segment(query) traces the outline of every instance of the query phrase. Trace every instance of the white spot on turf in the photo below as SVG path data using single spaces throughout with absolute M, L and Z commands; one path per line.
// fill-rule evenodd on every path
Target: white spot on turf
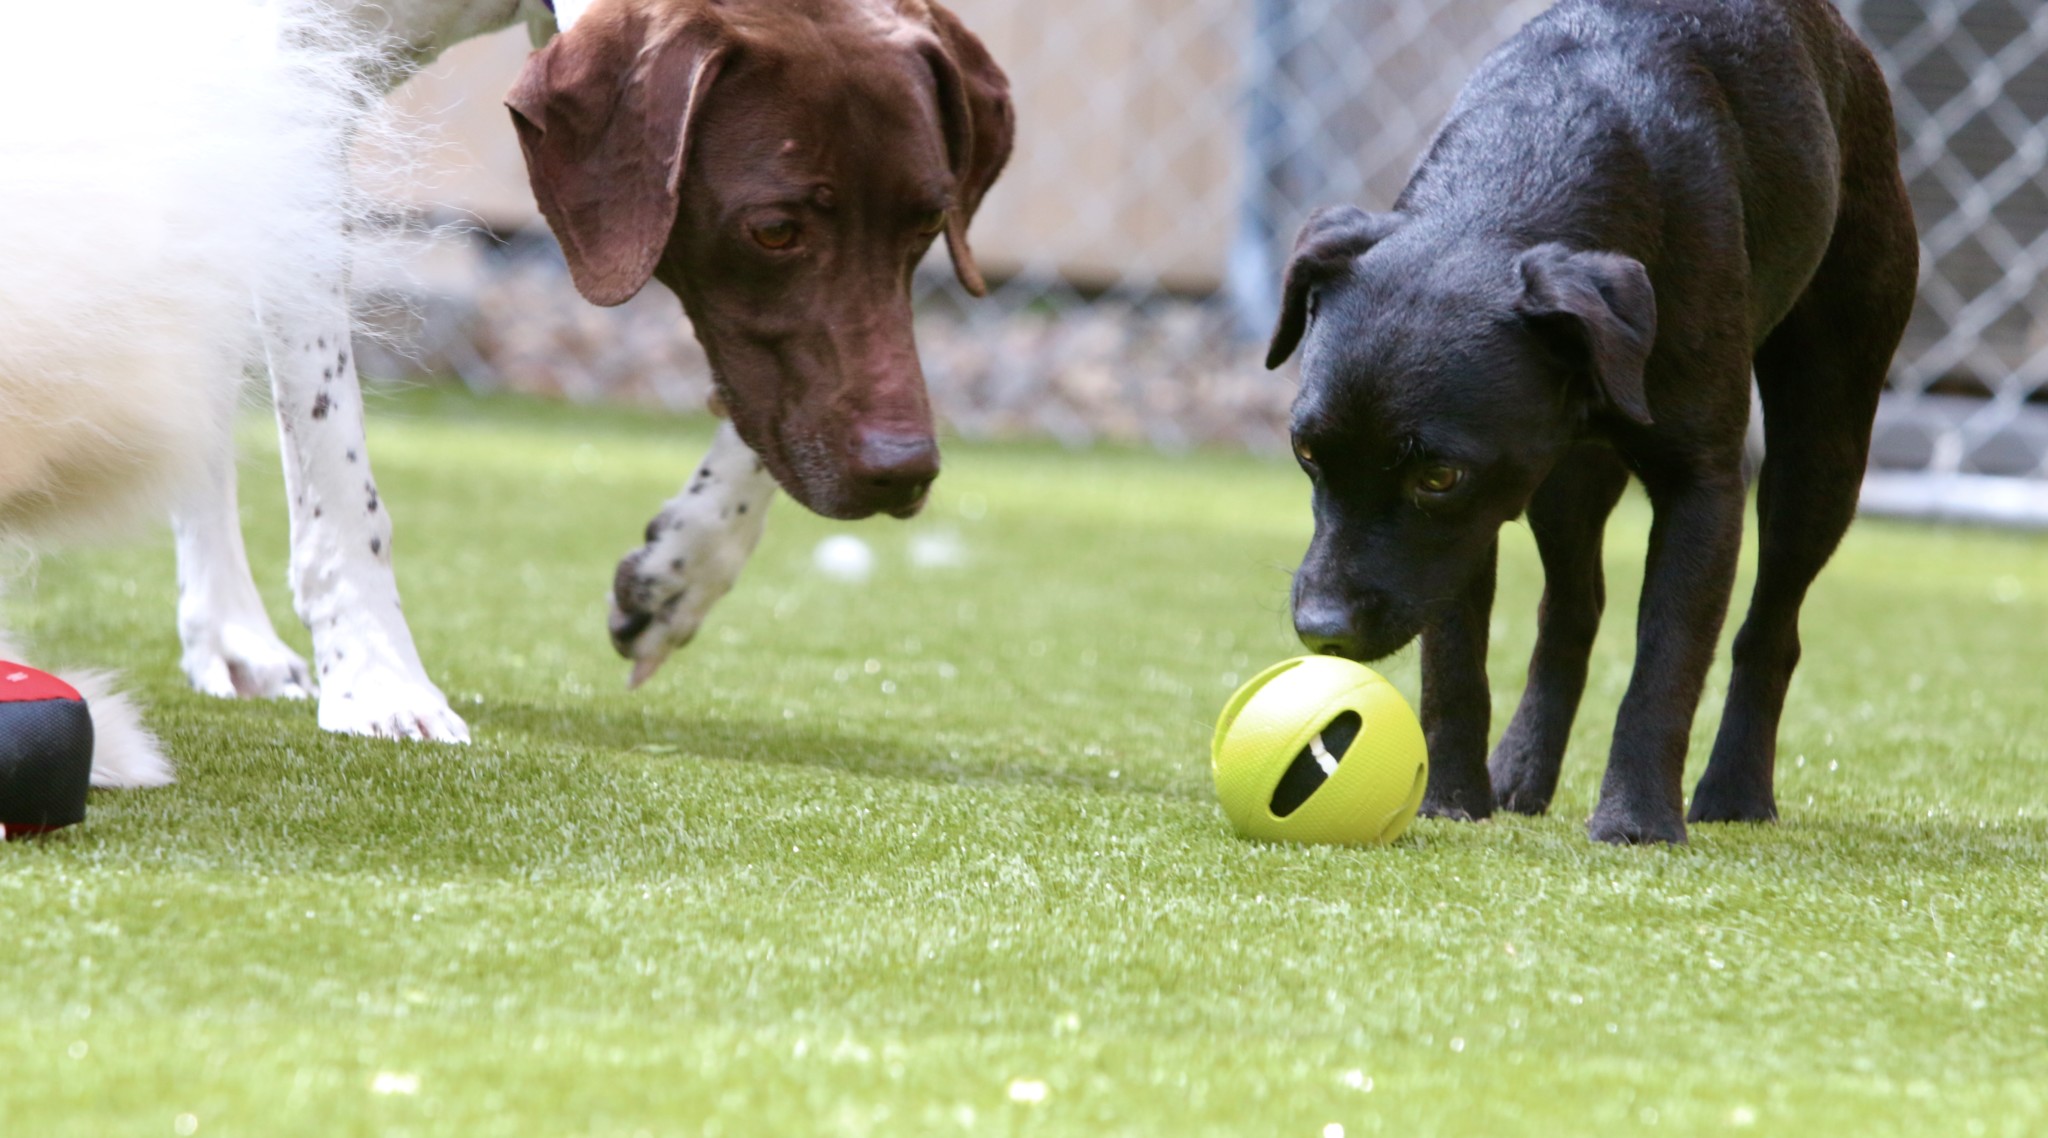
M 1048 1085 L 1042 1080 L 1018 1078 L 1013 1080 L 1008 1084 L 1007 1093 L 1011 1101 L 1023 1104 L 1036 1104 L 1044 1101 L 1048 1095 Z
M 963 565 L 967 559 L 966 547 L 958 534 L 949 529 L 931 532 L 919 533 L 912 538 L 909 547 L 910 560 L 913 566 L 922 569 L 954 568 Z
M 846 533 L 827 538 L 816 547 L 813 556 L 813 564 L 818 571 L 837 580 L 852 583 L 865 582 L 873 573 L 875 558 L 872 549 L 861 539 Z

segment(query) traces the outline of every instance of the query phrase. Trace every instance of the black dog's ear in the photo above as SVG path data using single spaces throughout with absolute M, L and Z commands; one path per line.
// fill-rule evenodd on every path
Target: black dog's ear
M 1527 250 L 1515 261 L 1523 291 L 1515 306 L 1518 314 L 1569 358 L 1583 361 L 1604 401 L 1633 421 L 1648 426 L 1652 421 L 1645 393 L 1644 368 L 1654 343 L 1657 323 L 1655 294 L 1643 264 L 1619 253 L 1576 252 L 1557 244 L 1543 244 Z
M 1268 369 L 1277 368 L 1295 351 L 1308 325 L 1310 296 L 1315 287 L 1330 280 L 1399 225 L 1399 215 L 1369 213 L 1350 205 L 1323 207 L 1312 213 L 1298 234 L 1283 281 L 1282 309 L 1265 358 Z

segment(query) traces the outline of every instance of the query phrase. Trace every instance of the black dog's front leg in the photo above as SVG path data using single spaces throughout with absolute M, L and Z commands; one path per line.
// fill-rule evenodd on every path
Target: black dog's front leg
M 1728 604 L 1740 546 L 1744 492 L 1738 472 L 1645 481 L 1655 512 L 1638 620 L 1636 664 L 1617 721 L 1599 804 L 1587 826 L 1595 840 L 1622 843 L 1685 842 L 1682 781 L 1690 730 Z
M 1542 814 L 1548 809 L 1556 788 L 1568 739 L 1585 687 L 1589 659 L 1605 603 L 1602 551 L 1603 528 L 1627 483 L 1628 470 L 1607 446 L 1589 444 L 1576 447 L 1550 474 L 1530 503 L 1526 514 L 1546 573 L 1537 636 L 1522 700 L 1488 764 L 1499 807 L 1519 813 Z
M 1447 614 L 1424 631 L 1422 638 L 1422 720 L 1430 764 L 1428 784 L 1419 812 L 1428 816 L 1467 820 L 1485 819 L 1492 813 L 1494 801 L 1486 764 L 1491 705 L 1486 669 L 1489 618 L 1494 598 L 1498 541 L 1488 547 L 1480 566 L 1457 596 Z

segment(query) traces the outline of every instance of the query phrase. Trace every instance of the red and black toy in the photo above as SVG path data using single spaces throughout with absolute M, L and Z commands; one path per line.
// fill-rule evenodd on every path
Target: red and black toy
M 25 666 L 0 660 L 0 826 L 8 839 L 46 832 L 84 820 L 95 738 L 87 704 L 77 691 L 56 677 Z

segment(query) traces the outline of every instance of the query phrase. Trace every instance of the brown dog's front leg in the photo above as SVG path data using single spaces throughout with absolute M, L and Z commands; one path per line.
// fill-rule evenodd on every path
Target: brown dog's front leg
M 1595 840 L 1625 844 L 1685 841 L 1682 782 L 1690 730 L 1727 608 L 1740 549 L 1744 492 L 1738 470 L 1690 478 L 1678 484 L 1646 484 L 1655 512 L 1639 612 L 1636 663 L 1619 712 L 1599 803 L 1587 825 Z
M 1480 567 L 1462 589 L 1445 616 L 1424 631 L 1422 639 L 1422 719 L 1431 769 L 1420 812 L 1427 816 L 1466 820 L 1486 819 L 1495 805 L 1486 765 L 1491 706 L 1486 667 L 1490 613 L 1494 598 L 1498 540 L 1487 549 Z

